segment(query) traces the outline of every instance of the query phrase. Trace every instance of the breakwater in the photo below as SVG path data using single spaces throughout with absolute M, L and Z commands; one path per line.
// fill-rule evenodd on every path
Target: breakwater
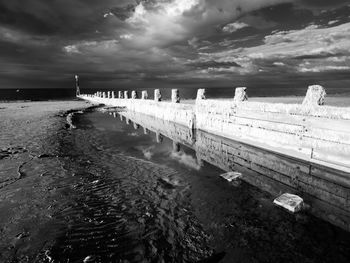
M 314 215 L 342 228 L 350 232 L 350 180 L 339 182 L 331 178 L 346 178 L 347 174 L 343 172 L 312 163 L 278 154 L 256 147 L 199 130 L 193 130 L 181 125 L 150 116 L 130 111 L 119 112 L 119 117 L 129 125 L 133 125 L 135 130 L 142 129 L 145 134 L 154 133 L 157 142 L 161 143 L 165 136 L 173 141 L 173 153 L 179 152 L 184 146 L 195 150 L 196 162 L 191 165 L 194 167 L 201 167 L 205 162 L 220 168 L 225 171 L 237 171 L 242 173 L 241 180 L 245 181 L 269 193 L 275 197 L 284 192 L 293 193 L 302 196 L 306 203 L 311 206 L 310 212 Z M 112 113 L 117 117 L 117 113 Z
M 160 90 L 156 89 L 152 100 L 148 98 L 147 92 L 143 91 L 140 99 L 134 90 L 130 95 L 128 91 L 118 93 L 118 95 L 113 92 L 98 92 L 92 95 L 78 95 L 79 98 L 95 103 L 100 103 L 110 106 L 123 107 L 133 112 L 141 113 L 185 126 L 191 129 L 197 129 L 218 135 L 256 147 L 324 166 L 344 172 L 346 176 L 329 178 L 340 183 L 349 180 L 350 166 L 350 108 L 328 106 L 324 105 L 325 99 L 325 89 L 320 86 L 310 86 L 302 104 L 263 103 L 249 101 L 246 92 L 246 88 L 237 88 L 233 100 L 219 100 L 207 99 L 203 89 L 199 90 L 194 104 L 181 103 L 178 90 L 172 90 L 172 96 L 170 101 L 162 101 Z M 324 177 L 331 177 L 325 173 Z

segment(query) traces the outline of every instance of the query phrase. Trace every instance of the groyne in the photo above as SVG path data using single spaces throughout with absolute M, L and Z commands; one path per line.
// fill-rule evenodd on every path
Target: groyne
M 197 97 L 194 104 L 181 103 L 178 90 L 172 90 L 171 101 L 162 101 L 160 90 L 154 90 L 154 100 L 149 99 L 146 91 L 142 92 L 141 99 L 134 90 L 129 97 L 128 91 L 118 93 L 118 97 L 114 92 L 98 92 L 92 95 L 78 95 L 79 98 L 95 103 L 104 104 L 109 106 L 126 108 L 128 111 L 140 113 L 182 125 L 192 129 L 204 131 L 256 147 L 341 171 L 347 174 L 344 179 L 349 180 L 350 172 L 350 108 L 328 106 L 324 105 L 326 92 L 323 87 L 315 85 L 308 88 L 303 104 L 290 104 L 249 102 L 245 87 L 236 88 L 234 99 L 230 100 L 206 99 L 204 89 L 198 90 Z M 331 179 L 342 181 L 344 177 Z M 325 178 L 333 176 L 325 174 Z
M 241 179 L 267 192 L 276 197 L 285 192 L 296 194 L 302 197 L 309 206 L 312 214 L 344 229 L 350 232 L 350 179 L 349 174 L 338 170 L 279 154 L 243 143 L 212 134 L 201 130 L 194 130 L 179 124 L 131 111 L 120 111 L 119 117 L 129 125 L 133 125 L 135 130 L 142 129 L 145 134 L 154 133 L 157 143 L 162 143 L 162 139 L 166 137 L 172 141 L 173 152 L 179 152 L 186 147 L 193 150 L 196 162 L 191 165 L 195 167 L 202 167 L 205 162 L 220 168 L 225 171 L 237 171 L 242 173 Z M 114 117 L 118 117 L 114 112 Z

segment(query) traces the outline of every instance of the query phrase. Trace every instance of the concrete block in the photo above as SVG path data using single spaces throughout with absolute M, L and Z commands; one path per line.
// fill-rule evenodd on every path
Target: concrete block
M 232 172 L 228 172 L 220 175 L 220 177 L 221 177 L 230 182 L 231 182 L 238 179 L 242 177 L 242 174 L 240 172 L 236 172 L 230 171 Z
M 161 101 L 162 98 L 161 93 L 159 89 L 155 89 L 154 92 L 154 100 L 158 102 Z
M 106 98 L 107 96 L 106 92 L 103 92 L 102 94 L 102 98 Z
M 124 91 L 124 99 L 128 99 L 129 97 L 129 92 L 128 91 Z
M 122 91 L 118 91 L 118 97 L 119 99 L 123 99 L 123 92 Z
M 178 142 L 174 141 L 173 142 L 173 152 L 180 152 L 180 144 Z
M 293 194 L 285 193 L 274 200 L 273 203 L 287 210 L 292 213 L 295 213 L 301 211 L 303 207 L 304 203 L 303 199 L 302 198 L 298 196 Z
M 148 99 L 148 92 L 146 91 L 142 91 L 141 98 L 141 99 L 145 100 Z
M 113 90 L 111 93 L 111 98 L 114 99 L 115 97 L 115 92 Z
M 197 95 L 196 100 L 202 100 L 206 99 L 205 94 L 205 89 L 198 89 L 197 91 Z
M 246 91 L 247 88 L 245 87 L 237 87 L 235 90 L 235 92 L 234 101 L 237 102 L 247 101 L 248 99 L 248 97 Z
M 111 92 L 109 90 L 107 93 L 107 98 L 111 98 Z
M 307 106 L 317 106 L 324 105 L 326 93 L 324 87 L 323 87 L 319 85 L 313 85 L 308 87 L 307 93 L 303 101 L 302 105 Z
M 140 125 L 135 122 L 133 124 L 134 129 L 137 130 L 139 129 Z
M 163 141 L 163 135 L 161 133 L 157 132 L 156 133 L 156 142 L 158 143 L 162 143 Z
M 132 91 L 131 96 L 132 99 L 137 99 L 138 97 L 138 95 L 136 91 Z
M 180 101 L 179 90 L 177 89 L 172 89 L 171 92 L 171 99 L 173 103 L 180 103 Z

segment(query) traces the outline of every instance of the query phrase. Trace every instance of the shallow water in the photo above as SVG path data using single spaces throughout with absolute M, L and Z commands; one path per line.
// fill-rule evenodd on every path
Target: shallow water
M 76 124 L 78 128 L 61 140 L 61 151 L 68 156 L 79 156 L 76 160 L 63 162 L 63 168 L 68 171 L 74 171 L 74 179 L 62 180 L 68 202 L 60 205 L 62 209 L 53 216 L 57 223 L 54 240 L 40 258 L 44 260 L 52 259 L 56 262 L 107 262 L 347 262 L 350 258 L 349 233 L 311 215 L 305 214 L 295 216 L 287 213 L 272 205 L 273 195 L 241 180 L 231 184 L 219 176 L 225 171 L 211 164 L 210 160 L 204 160 L 191 147 L 191 143 L 201 134 L 193 135 L 185 129 L 176 127 L 177 135 L 185 140 L 175 143 L 164 134 L 151 132 L 149 127 L 145 128 L 115 113 L 90 112 L 77 117 Z

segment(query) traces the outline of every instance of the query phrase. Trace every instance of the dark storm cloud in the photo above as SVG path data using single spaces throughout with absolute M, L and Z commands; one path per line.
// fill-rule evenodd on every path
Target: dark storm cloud
M 299 8 L 292 3 L 286 3 L 270 7 L 264 8 L 253 13 L 257 16 L 260 16 L 266 20 L 276 22 L 277 25 L 290 24 L 290 23 L 295 24 L 301 25 L 313 21 L 314 16 L 312 11 L 305 9 Z
M 194 67 L 197 68 L 203 69 L 210 68 L 218 68 L 216 67 L 224 68 L 237 67 L 241 67 L 240 65 L 235 62 L 224 62 L 210 61 L 207 61 L 203 62 L 189 63 L 189 65 Z
M 349 4 L 349 1 L 347 0 L 301 0 L 302 3 L 310 6 L 319 7 L 332 7 L 347 4 Z
M 81 74 L 86 81 L 83 85 L 130 85 L 139 85 L 143 80 L 147 86 L 158 81 L 167 85 L 210 85 L 228 83 L 234 80 L 242 82 L 265 76 L 269 79 L 276 79 L 275 75 L 305 77 L 320 74 L 338 74 L 343 77 L 350 61 L 348 34 L 350 22 L 348 1 L 306 0 L 148 0 L 141 1 L 127 0 L 5 0 L 0 0 L 0 85 L 6 78 L 6 83 L 12 81 L 26 85 L 25 78 L 29 79 L 32 86 L 36 78 L 41 85 L 46 80 L 51 85 L 61 85 L 68 82 L 75 73 Z
M 131 16 L 132 16 L 133 12 L 135 12 L 135 9 L 136 5 L 130 4 L 126 5 L 128 6 L 122 7 L 115 7 L 110 9 L 110 12 L 114 14 L 119 19 L 124 21 Z

